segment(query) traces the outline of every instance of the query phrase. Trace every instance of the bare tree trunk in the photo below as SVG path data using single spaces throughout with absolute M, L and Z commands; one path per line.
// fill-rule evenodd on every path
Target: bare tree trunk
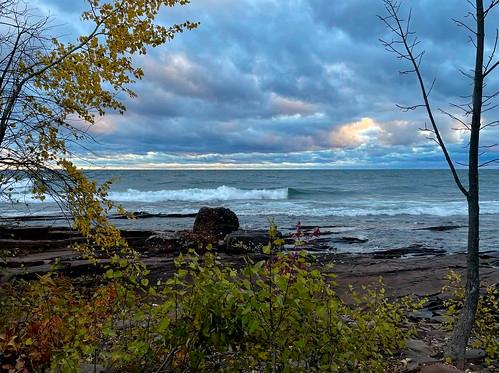
M 466 348 L 473 326 L 478 304 L 480 284 L 479 271 L 479 147 L 483 91 L 484 73 L 483 69 L 484 49 L 484 15 L 483 0 L 476 0 L 476 56 L 474 77 L 473 106 L 469 151 L 469 168 L 468 172 L 469 182 L 469 190 L 467 198 L 468 204 L 468 241 L 466 291 L 465 301 L 457 323 L 446 348 L 446 355 L 456 359 L 459 366 L 463 368 Z

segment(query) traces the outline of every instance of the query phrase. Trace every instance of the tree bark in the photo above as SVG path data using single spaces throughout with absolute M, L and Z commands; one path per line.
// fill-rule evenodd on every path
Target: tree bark
M 468 234 L 466 290 L 464 304 L 459 317 L 445 351 L 446 355 L 456 360 L 461 369 L 464 365 L 466 348 L 474 322 L 478 304 L 480 284 L 479 271 L 479 147 L 484 77 L 483 67 L 484 45 L 485 34 L 484 29 L 484 15 L 483 0 L 476 0 L 476 55 L 474 77 L 474 85 L 472 103 L 473 107 L 469 151 L 469 167 L 468 171 L 469 183 L 469 192 L 467 197 L 468 205 Z

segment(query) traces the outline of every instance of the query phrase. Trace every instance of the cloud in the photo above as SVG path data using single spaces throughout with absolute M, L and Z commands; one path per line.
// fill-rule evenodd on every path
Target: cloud
M 294 99 L 281 96 L 271 92 L 270 99 L 270 104 L 273 111 L 278 115 L 290 116 L 293 115 L 309 115 L 314 113 L 318 108 L 314 105 L 301 100 Z
M 136 98 L 123 98 L 128 109 L 124 116 L 114 114 L 105 118 L 92 130 L 99 143 L 87 145 L 104 158 L 98 163 L 119 166 L 120 155 L 132 154 L 140 159 L 137 164 L 162 167 L 193 162 L 186 154 L 209 155 L 204 164 L 276 165 L 281 164 L 357 167 L 415 165 L 422 167 L 444 164 L 436 145 L 417 129 L 425 127 L 426 113 L 421 110 L 401 112 L 394 104 L 416 105 L 421 103 L 419 89 L 413 76 L 401 75 L 397 72 L 406 68 L 401 61 L 383 49 L 377 39 L 390 36 L 376 15 L 384 13 L 382 1 L 354 0 L 333 3 L 329 0 L 202 0 L 182 7 L 164 8 L 159 21 L 168 26 L 186 20 L 201 21 L 200 29 L 183 33 L 167 44 L 135 59 L 135 63 L 143 68 L 146 77 L 132 88 L 139 94 Z M 452 130 L 458 125 L 440 112 L 439 108 L 460 114 L 450 103 L 464 103 L 471 90 L 470 82 L 458 70 L 470 71 L 474 63 L 473 48 L 466 36 L 451 20 L 466 15 L 467 5 L 456 0 L 442 1 L 423 0 L 418 2 L 404 2 L 403 13 L 412 7 L 413 21 L 426 53 L 421 67 L 427 84 L 436 79 L 430 98 L 441 131 L 457 160 L 466 161 L 466 132 Z M 38 4 L 46 11 L 52 10 L 56 19 L 72 27 L 73 33 L 85 31 L 78 15 L 85 3 L 48 0 Z M 489 93 L 499 90 L 499 77 L 491 77 L 486 87 Z M 499 134 L 496 128 L 483 137 L 484 144 Z M 499 17 L 490 17 L 490 30 L 498 24 Z M 497 109 L 486 114 L 490 121 L 497 117 Z
M 343 125 L 333 131 L 330 136 L 331 145 L 334 147 L 357 147 L 369 143 L 373 137 L 377 137 L 377 133 L 380 131 L 380 127 L 370 118 L 362 118 L 360 121 Z
M 407 121 L 399 121 L 379 122 L 371 118 L 365 117 L 358 121 L 342 125 L 333 129 L 329 136 L 331 146 L 340 148 L 347 147 L 355 147 L 364 146 L 370 144 L 376 144 L 385 146 L 408 145 L 418 145 L 426 141 L 424 132 L 419 131 L 415 123 Z

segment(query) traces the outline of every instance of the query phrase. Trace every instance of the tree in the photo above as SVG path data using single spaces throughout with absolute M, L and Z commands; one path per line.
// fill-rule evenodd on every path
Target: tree
M 466 297 L 456 325 L 446 347 L 446 355 L 457 360 L 459 365 L 463 366 L 466 348 L 474 322 L 479 298 L 480 283 L 479 270 L 479 168 L 497 160 L 491 160 L 480 163 L 480 134 L 486 128 L 499 124 L 498 120 L 487 123 L 482 123 L 483 112 L 494 107 L 491 101 L 498 96 L 499 92 L 484 93 L 485 81 L 497 67 L 499 63 L 495 55 L 499 37 L 499 30 L 496 31 L 489 57 L 484 59 L 485 43 L 485 23 L 499 4 L 499 0 L 491 0 L 485 9 L 483 0 L 467 1 L 473 8 L 473 12 L 468 13 L 474 24 L 470 26 L 461 20 L 454 20 L 458 26 L 463 27 L 470 32 L 470 40 L 475 48 L 475 60 L 473 74 L 463 73 L 472 80 L 472 88 L 471 101 L 463 105 L 453 105 L 460 110 L 462 115 L 440 110 L 462 125 L 469 133 L 468 163 L 467 167 L 468 181 L 467 188 L 462 181 L 440 132 L 439 127 L 430 102 L 430 95 L 434 82 L 428 87 L 423 77 L 421 67 L 424 51 L 418 50 L 419 40 L 411 29 L 411 12 L 406 20 L 402 19 L 400 13 L 400 3 L 393 0 L 384 0 L 387 15 L 379 17 L 394 35 L 394 40 L 380 40 L 385 48 L 410 65 L 409 69 L 400 73 L 407 74 L 415 74 L 424 103 L 402 108 L 408 111 L 421 108 L 426 111 L 431 127 L 424 129 L 430 132 L 442 151 L 457 186 L 467 200 L 468 208 L 468 219 Z
M 71 163 L 76 143 L 81 145 L 89 135 L 86 128 L 94 124 L 98 116 L 103 116 L 107 111 L 114 110 L 123 113 L 126 109 L 122 101 L 123 95 L 136 96 L 129 86 L 143 77 L 143 71 L 133 63 L 133 56 L 147 53 L 148 47 L 156 47 L 169 41 L 178 33 L 197 27 L 197 23 L 187 22 L 166 27 L 156 22 L 156 17 L 161 8 L 187 4 L 190 0 L 88 0 L 88 10 L 82 14 L 82 19 L 91 31 L 72 42 L 64 42 L 52 35 L 56 28 L 51 26 L 51 18 L 38 15 L 21 0 L 0 0 L 0 197 L 10 198 L 13 183 L 26 179 L 31 181 L 33 194 L 42 200 L 49 194 L 65 209 L 73 213 L 76 227 L 85 233 L 98 226 L 106 226 L 105 215 L 113 206 L 106 198 L 109 184 L 98 186 L 85 178 L 84 174 Z

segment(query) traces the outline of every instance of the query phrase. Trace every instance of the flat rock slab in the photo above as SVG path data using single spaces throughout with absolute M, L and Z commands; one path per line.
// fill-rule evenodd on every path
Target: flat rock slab
M 425 296 L 438 294 L 445 283 L 445 277 L 451 268 L 463 274 L 466 267 L 466 256 L 462 254 L 447 255 L 432 257 L 431 259 L 419 257 L 403 259 L 399 258 L 389 259 L 377 259 L 367 255 L 333 254 L 317 254 L 313 256 L 317 262 L 316 266 L 320 268 L 329 263 L 334 263 L 333 268 L 329 271 L 337 276 L 338 291 L 340 295 L 348 288 L 348 283 L 359 289 L 365 285 L 377 284 L 382 276 L 388 297 L 396 297 L 414 294 L 420 296 Z M 75 273 L 81 273 L 76 268 L 81 267 L 82 271 L 87 263 L 82 260 L 75 260 L 75 253 L 67 250 L 50 250 L 50 251 L 35 253 L 21 257 L 9 258 L 8 261 L 19 263 L 38 263 L 43 260 L 43 265 L 30 266 L 26 265 L 22 268 L 7 268 L 9 275 L 3 277 L 3 280 L 25 274 L 35 273 L 39 274 L 51 270 L 51 263 L 56 258 L 61 258 L 64 264 L 72 267 Z M 175 255 L 157 256 L 153 255 L 143 259 L 151 268 L 151 276 L 155 278 L 162 278 L 171 276 L 175 269 L 173 262 Z M 482 258 L 480 267 L 481 277 L 484 284 L 499 284 L 499 269 L 494 265 L 499 259 L 499 252 L 491 252 Z M 244 266 L 245 256 L 220 253 L 223 262 L 236 267 Z M 262 260 L 267 257 L 262 254 L 249 254 L 253 260 Z
M 457 229 L 462 228 L 466 228 L 466 226 L 458 225 L 444 225 L 440 226 L 434 226 L 421 228 L 417 228 L 414 230 L 426 230 L 440 232 L 444 231 L 448 231 Z
M 445 277 L 452 269 L 464 275 L 466 267 L 466 254 L 456 254 L 437 256 L 429 258 L 423 257 L 384 259 L 373 258 L 367 255 L 357 255 L 339 254 L 329 260 L 335 264 L 331 271 L 337 276 L 336 281 L 341 289 L 346 289 L 348 284 L 352 284 L 357 289 L 365 285 L 375 284 L 382 277 L 388 295 L 397 297 L 414 294 L 420 296 L 426 296 L 439 293 L 445 282 Z M 494 264 L 499 258 L 499 252 L 489 252 L 480 262 L 480 269 L 481 279 L 484 284 L 499 284 L 499 269 Z
M 435 353 L 434 349 L 423 341 L 421 340 L 413 339 L 409 339 L 406 343 L 406 349 L 409 353 L 413 354 L 431 356 L 435 355 Z
M 464 373 L 463 371 L 456 368 L 452 366 L 439 363 L 438 364 L 434 364 L 425 366 L 421 368 L 420 372 L 423 373 Z
M 403 249 L 388 250 L 369 254 L 342 254 L 326 252 L 327 247 L 320 253 L 311 254 L 318 268 L 323 268 L 325 264 L 334 263 L 332 271 L 337 276 L 338 290 L 341 296 L 342 289 L 347 289 L 347 284 L 351 284 L 358 289 L 364 285 L 376 284 L 379 278 L 383 277 L 387 295 L 396 297 L 413 294 L 422 296 L 438 294 L 445 281 L 445 276 L 453 269 L 463 274 L 466 268 L 466 254 L 445 254 L 420 247 L 416 244 Z M 72 268 L 74 274 L 84 272 L 87 262 L 79 260 L 77 253 L 70 250 L 67 246 L 82 238 L 73 231 L 63 228 L 0 227 L 0 238 L 7 246 L 14 245 L 21 248 L 15 257 L 7 258 L 7 261 L 0 270 L 9 274 L 0 273 L 0 277 L 4 280 L 26 274 L 35 273 L 39 274 L 50 270 L 56 258 L 60 259 L 64 265 Z M 499 252 L 493 251 L 480 254 L 480 267 L 481 277 L 484 284 L 499 284 Z M 150 265 L 153 277 L 169 277 L 175 269 L 173 263 L 174 254 L 150 253 L 143 260 Z M 132 247 L 143 254 L 146 250 L 146 239 L 157 232 L 132 230 L 134 231 L 121 231 Z M 244 264 L 244 255 L 220 253 L 224 262 L 238 267 Z M 263 245 L 267 238 L 266 233 L 257 231 L 252 233 L 244 232 L 238 239 L 251 237 L 255 233 Z M 323 249 L 323 242 L 319 240 L 309 242 L 314 248 Z M 249 253 L 254 260 L 265 259 L 260 253 Z M 172 235 L 176 232 L 164 232 L 164 234 Z

